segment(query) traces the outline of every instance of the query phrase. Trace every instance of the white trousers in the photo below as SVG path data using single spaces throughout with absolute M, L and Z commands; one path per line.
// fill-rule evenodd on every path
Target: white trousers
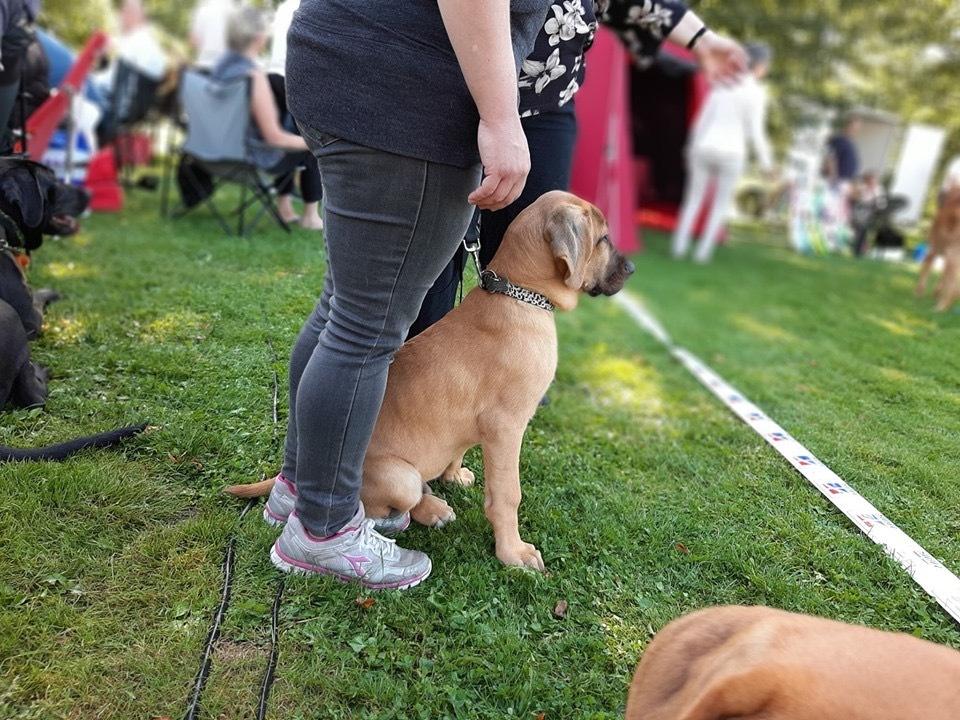
M 744 164 L 743 158 L 692 151 L 688 160 L 688 175 L 683 205 L 678 225 L 673 240 L 672 251 L 675 258 L 685 257 L 689 250 L 694 226 L 702 208 L 711 184 L 715 187 L 713 201 L 704 232 L 695 253 L 695 261 L 703 263 L 708 262 L 711 258 L 733 201 L 736 187 L 743 172 Z

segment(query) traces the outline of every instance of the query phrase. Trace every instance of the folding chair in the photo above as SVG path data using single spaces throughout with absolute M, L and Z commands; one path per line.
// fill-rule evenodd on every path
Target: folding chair
M 214 201 L 217 190 L 228 183 L 241 188 L 241 200 L 234 212 L 238 216 L 236 234 L 242 237 L 255 229 L 266 213 L 285 231 L 290 232 L 289 226 L 280 215 L 275 204 L 273 187 L 263 176 L 261 170 L 247 160 L 247 139 L 250 120 L 249 82 L 245 79 L 227 83 L 217 82 L 195 71 L 186 71 L 183 76 L 180 97 L 187 121 L 186 137 L 181 153 L 189 168 L 199 169 L 212 179 L 212 187 L 205 187 L 192 172 L 184 173 L 184 178 L 202 200 L 195 205 L 182 208 L 173 214 L 179 218 L 201 204 L 206 204 L 228 236 L 235 233 Z M 259 210 L 251 222 L 247 222 L 247 209 L 259 204 Z

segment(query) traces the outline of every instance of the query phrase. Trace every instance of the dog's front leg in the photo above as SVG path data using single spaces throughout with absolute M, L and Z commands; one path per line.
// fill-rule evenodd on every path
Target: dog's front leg
M 518 431 L 514 428 L 502 428 L 483 441 L 485 508 L 485 513 L 493 528 L 496 545 L 496 554 L 499 560 L 507 565 L 528 567 L 540 571 L 545 569 L 541 555 L 535 546 L 522 540 L 519 533 L 518 510 L 521 500 L 519 461 L 523 430 Z

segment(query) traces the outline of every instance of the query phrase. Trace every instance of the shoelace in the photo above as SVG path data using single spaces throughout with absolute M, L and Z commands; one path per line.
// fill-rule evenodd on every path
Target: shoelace
M 393 560 L 399 555 L 396 546 L 396 540 L 383 536 L 374 529 L 375 519 L 366 519 L 362 521 L 359 531 L 359 540 L 361 544 L 368 547 L 375 548 L 382 560 L 389 559 Z

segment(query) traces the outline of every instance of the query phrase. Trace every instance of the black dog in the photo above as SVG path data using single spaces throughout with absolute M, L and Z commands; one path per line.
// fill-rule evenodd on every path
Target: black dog
M 46 402 L 48 372 L 31 361 L 28 342 L 40 333 L 45 305 L 58 296 L 51 291 L 31 292 L 16 258 L 17 253 L 28 253 L 42 245 L 44 235 L 70 235 L 78 230 L 77 218 L 87 209 L 89 198 L 85 191 L 60 182 L 49 168 L 31 161 L 15 158 L 0 158 L 0 410 L 9 403 L 18 407 L 39 407 Z M 40 459 L 61 460 L 87 447 L 104 447 L 116 444 L 125 438 L 143 431 L 145 424 L 35 450 L 19 450 L 0 445 L 0 461 Z

